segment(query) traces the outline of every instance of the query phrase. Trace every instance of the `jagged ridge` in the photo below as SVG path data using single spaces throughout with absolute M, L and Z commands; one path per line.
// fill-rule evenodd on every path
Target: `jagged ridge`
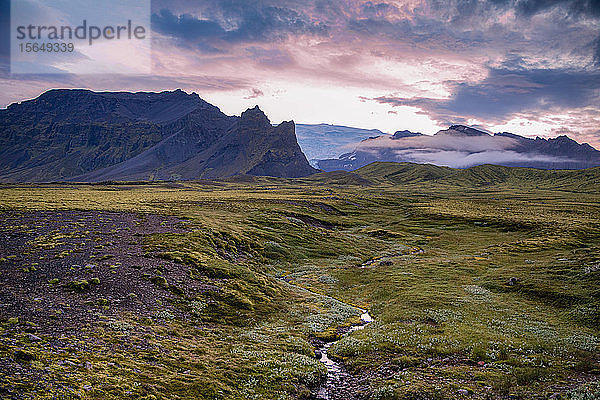
M 241 117 L 227 116 L 216 107 L 204 101 L 196 93 L 188 94 L 180 90 L 157 93 L 99 92 L 61 89 L 48 91 L 35 99 L 11 105 L 5 110 L 0 110 L 0 181 L 41 181 L 72 180 L 83 181 L 218 178 L 241 174 L 293 177 L 305 176 L 316 172 L 308 163 L 296 142 L 294 122 L 286 122 L 274 128 L 259 107 L 246 111 Z

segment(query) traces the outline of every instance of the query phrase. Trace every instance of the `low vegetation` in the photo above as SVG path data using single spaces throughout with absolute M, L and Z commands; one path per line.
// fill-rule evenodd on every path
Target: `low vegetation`
M 152 399 L 308 399 L 314 396 L 328 372 L 314 354 L 322 341 L 338 340 L 329 351 L 349 371 L 357 398 L 374 399 L 597 399 L 600 365 L 600 191 L 594 183 L 599 171 L 588 170 L 568 185 L 569 174 L 485 166 L 476 170 L 477 180 L 458 171 L 443 184 L 435 180 L 448 169 L 373 164 L 352 174 L 337 173 L 292 180 L 265 178 L 208 182 L 80 185 L 9 185 L 0 187 L 1 233 L 0 261 L 0 398 Z M 344 328 L 359 322 L 357 307 L 368 309 L 376 321 L 343 337 Z

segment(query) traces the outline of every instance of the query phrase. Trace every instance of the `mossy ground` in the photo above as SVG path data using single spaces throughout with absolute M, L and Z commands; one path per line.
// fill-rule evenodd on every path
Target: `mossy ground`
M 308 398 L 324 377 L 325 369 L 313 356 L 314 340 L 336 338 L 339 327 L 356 321 L 356 310 L 328 297 L 371 310 L 375 322 L 335 343 L 329 353 L 343 360 L 353 374 L 367 379 L 360 395 L 372 399 L 545 398 L 556 393 L 576 399 L 578 387 L 597 381 L 600 335 L 600 194 L 593 191 L 575 193 L 530 185 L 518 188 L 443 186 L 418 184 L 355 186 L 310 179 L 286 180 L 255 178 L 250 182 L 147 183 L 143 184 L 3 186 L 0 190 L 0 206 L 3 214 L 0 262 L 0 366 L 1 396 L 20 398 L 78 398 L 265 399 Z

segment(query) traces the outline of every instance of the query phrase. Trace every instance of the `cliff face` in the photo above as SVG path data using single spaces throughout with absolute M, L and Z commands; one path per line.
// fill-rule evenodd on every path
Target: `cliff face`
M 197 94 L 187 94 L 181 91 L 154 93 L 100 93 L 84 90 L 51 90 L 35 99 L 10 106 L 5 110 L 0 110 L 0 181 L 43 181 L 66 180 L 91 181 L 130 179 L 171 179 L 220 178 L 238 174 L 249 174 L 288 177 L 306 176 L 314 172 L 297 145 L 293 121 L 274 128 L 259 107 L 247 111 L 240 117 L 227 116 L 216 107 L 199 98 Z
M 297 142 L 295 132 L 295 125 L 293 121 L 284 122 L 274 128 L 263 113 L 257 107 L 242 114 L 237 136 L 244 139 L 244 146 L 251 150 L 249 154 L 253 156 L 248 163 L 249 168 L 247 173 L 253 175 L 262 175 L 288 177 L 299 177 L 309 175 L 316 172 L 308 163 Z

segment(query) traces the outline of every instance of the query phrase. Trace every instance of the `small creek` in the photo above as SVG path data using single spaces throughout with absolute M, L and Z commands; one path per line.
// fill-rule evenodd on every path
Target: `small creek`
M 332 345 L 338 341 L 335 341 L 326 343 L 318 349 L 321 353 L 320 361 L 327 367 L 327 380 L 321 387 L 317 395 L 316 399 L 321 400 L 333 400 L 332 392 L 343 386 L 344 382 L 349 376 L 345 369 L 337 362 L 328 357 L 327 352 Z M 342 336 L 345 336 L 354 331 L 364 329 L 367 324 L 373 322 L 373 318 L 369 314 L 367 310 L 359 309 L 362 311 L 361 318 L 362 324 L 353 326 Z
M 338 339 L 337 341 L 327 342 L 317 349 L 321 354 L 320 361 L 327 367 L 327 378 L 320 388 L 316 396 L 316 400 L 339 400 L 337 399 L 349 400 L 354 398 L 355 388 L 352 384 L 353 378 L 340 363 L 330 358 L 327 353 L 331 346 L 342 339 Z M 342 338 L 355 331 L 364 329 L 370 323 L 374 321 L 368 311 L 329 296 L 324 295 L 294 284 L 288 281 L 284 278 L 279 278 L 283 283 L 301 291 L 317 296 L 334 300 L 361 311 L 361 323 L 351 326 Z

